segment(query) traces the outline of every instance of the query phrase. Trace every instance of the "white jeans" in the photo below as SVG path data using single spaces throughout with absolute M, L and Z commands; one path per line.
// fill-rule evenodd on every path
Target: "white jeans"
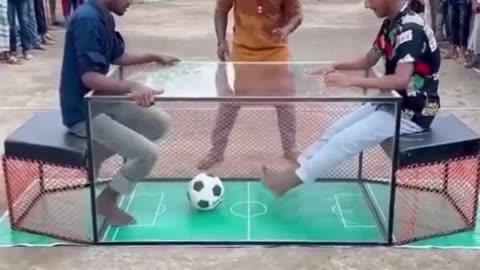
M 480 54 L 480 14 L 474 14 L 473 25 L 470 35 L 468 45 L 468 49 L 474 52 L 475 56 Z
M 312 183 L 323 175 L 336 168 L 338 165 L 355 157 L 361 152 L 377 145 L 394 135 L 395 117 L 392 113 L 380 110 L 376 110 L 376 106 L 371 104 L 367 104 L 352 113 L 342 118 L 329 127 L 321 138 L 310 145 L 298 159 L 300 166 L 296 171 L 297 176 L 305 183 Z M 408 134 L 422 132 L 423 128 L 409 120 L 401 119 L 400 128 L 400 134 Z

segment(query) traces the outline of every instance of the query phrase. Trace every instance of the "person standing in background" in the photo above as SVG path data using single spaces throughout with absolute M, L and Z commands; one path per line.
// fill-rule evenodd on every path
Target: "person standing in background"
M 35 9 L 35 0 L 26 0 L 28 1 L 27 10 L 28 18 L 28 22 L 27 26 L 30 43 L 31 44 L 33 49 L 42 50 L 45 48 L 41 45 L 41 41 L 38 32 L 37 23 L 37 19 Z
M 21 38 L 20 39 L 20 43 L 22 48 L 22 55 L 25 60 L 30 60 L 33 56 L 28 52 L 32 47 L 28 25 L 29 21 L 28 14 L 28 0 L 8 0 L 8 5 L 7 5 L 10 35 L 9 37 L 10 43 L 10 54 L 15 57 L 18 52 L 17 47 L 17 37 Z M 16 19 L 18 19 L 19 29 L 18 36 L 17 33 L 17 26 Z
M 445 13 L 448 13 L 443 11 L 446 10 L 446 6 L 448 5 L 447 0 L 426 0 L 428 3 L 429 8 L 427 8 L 429 11 L 431 20 L 430 24 L 432 28 L 434 31 L 437 41 L 444 41 L 447 39 L 445 34 L 444 31 L 444 27 L 446 23 L 447 16 L 444 16 Z
M 473 24 L 468 44 L 468 50 L 470 54 L 464 66 L 467 68 L 480 67 L 480 0 L 472 0 L 471 5 L 473 21 Z
M 53 27 L 53 25 L 61 26 L 62 24 L 58 21 L 56 16 L 57 0 L 47 0 L 49 4 L 49 12 L 50 18 L 49 16 L 50 23 Z
M 81 0 L 62 0 L 62 7 L 64 16 L 67 21 L 70 16 L 70 14 L 80 6 L 85 1 Z
M 303 16 L 300 0 L 257 1 L 255 0 L 216 0 L 214 20 L 217 39 L 217 56 L 220 61 L 234 61 L 235 78 L 234 87 L 236 95 L 264 95 L 284 95 L 294 91 L 293 83 L 289 78 L 289 72 L 287 64 L 242 65 L 235 62 L 249 62 L 253 63 L 268 62 L 284 63 L 289 61 L 291 57 L 288 42 L 288 36 L 295 31 L 302 22 Z M 206 170 L 223 160 L 229 137 L 241 108 L 238 104 L 221 103 L 211 138 L 211 147 L 208 152 L 199 162 L 197 166 L 198 170 Z M 294 162 L 298 155 L 296 144 L 296 120 L 293 105 L 275 105 L 283 152 L 283 157 L 287 160 Z M 228 13 L 233 9 L 234 17 L 233 41 L 230 48 L 226 38 L 226 33 L 228 22 Z
M 468 16 L 469 9 L 468 0 L 448 0 L 448 21 L 451 34 L 448 54 L 443 57 L 449 59 L 453 58 L 460 63 L 465 63 L 466 56 L 466 50 L 468 39 L 468 29 L 469 25 Z
M 39 37 L 40 41 L 41 44 L 46 45 L 52 45 L 53 43 L 51 38 L 48 34 L 48 30 L 47 19 L 45 9 L 45 5 L 44 0 L 34 0 L 34 10 L 37 28 L 37 33 Z
M 0 56 L 10 64 L 16 64 L 20 62 L 14 57 L 10 53 L 10 30 L 8 18 L 8 0 L 0 0 Z
M 449 36 L 448 15 L 448 0 L 410 0 L 410 8 L 415 12 L 421 15 L 429 26 L 433 29 L 436 37 L 437 41 L 443 41 L 447 39 L 446 36 Z M 444 29 L 444 25 L 446 29 L 446 35 L 445 34 Z

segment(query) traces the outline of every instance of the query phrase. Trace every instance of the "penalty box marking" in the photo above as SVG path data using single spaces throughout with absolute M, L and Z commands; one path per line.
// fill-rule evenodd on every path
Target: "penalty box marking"
M 122 207 L 123 203 L 128 199 L 125 199 L 129 197 L 127 204 L 124 210 L 128 212 L 135 197 L 159 197 L 155 213 L 150 224 L 135 224 L 122 227 L 116 227 L 111 241 L 116 241 L 117 236 L 120 230 L 120 229 L 139 228 L 154 228 L 159 216 L 164 214 L 167 210 L 167 206 L 163 203 L 165 196 L 165 192 L 153 193 L 136 193 L 137 189 L 137 185 L 129 196 L 122 196 L 120 200 L 119 206 Z M 105 241 L 112 227 L 108 226 L 104 234 L 103 241 Z
M 137 193 L 132 192 L 132 195 L 125 197 L 130 197 L 128 201 L 127 207 L 125 209 L 126 212 L 128 212 L 131 205 L 134 197 L 137 198 L 142 197 L 144 198 L 149 197 L 153 197 L 158 198 L 158 203 L 157 201 L 155 213 L 152 218 L 152 222 L 150 223 L 143 223 L 130 225 L 122 227 L 123 228 L 134 228 L 138 227 L 140 228 L 151 227 L 155 227 L 156 224 L 159 216 L 164 214 L 167 210 L 167 206 L 164 204 L 165 194 L 164 192 L 152 193 Z
M 351 209 L 343 207 L 339 198 L 352 197 L 359 197 L 359 200 L 363 200 L 363 196 L 359 194 L 347 193 L 335 193 L 334 196 L 335 203 L 332 207 L 332 213 L 340 217 L 340 218 L 345 229 L 366 229 L 375 228 L 378 226 L 371 224 L 365 224 L 361 222 L 356 222 L 348 218 L 348 215 L 353 213 L 357 211 L 356 209 Z

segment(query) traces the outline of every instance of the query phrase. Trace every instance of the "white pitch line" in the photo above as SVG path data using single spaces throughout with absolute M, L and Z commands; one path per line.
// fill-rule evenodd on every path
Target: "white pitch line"
M 251 239 L 251 217 L 250 200 L 250 182 L 247 182 L 247 240 L 250 241 Z
M 8 216 L 9 212 L 7 210 L 0 218 L 0 223 L 2 223 Z
M 135 196 L 138 197 L 154 197 L 163 196 L 164 194 L 164 192 L 144 192 L 140 193 L 136 193 Z
M 368 186 L 367 187 L 372 196 L 373 200 L 375 204 L 379 210 L 381 215 L 385 222 L 386 224 L 387 222 L 388 224 L 387 219 L 377 200 L 375 195 L 374 195 L 373 191 L 368 183 L 364 185 Z M 392 231 L 392 237 L 395 242 L 397 241 Z M 388 228 L 387 229 L 388 231 Z
M 347 225 L 345 219 L 343 215 L 342 210 L 339 203 L 337 195 L 335 194 L 334 196 L 338 210 L 343 223 L 344 227 L 347 228 Z
M 152 222 L 152 226 L 154 226 L 155 225 L 159 215 L 161 207 L 162 207 L 165 194 L 164 193 L 163 191 L 160 196 L 160 197 L 157 208 L 155 213 L 154 218 Z

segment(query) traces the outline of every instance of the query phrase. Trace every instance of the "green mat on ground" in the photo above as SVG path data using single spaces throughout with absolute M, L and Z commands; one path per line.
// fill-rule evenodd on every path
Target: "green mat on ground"
M 300 241 L 317 240 L 375 242 L 383 240 L 378 231 L 373 218 L 362 198 L 358 184 L 346 183 L 332 183 L 320 184 L 292 192 L 280 200 L 276 200 L 257 182 L 241 182 L 225 183 L 225 199 L 215 211 L 203 213 L 191 210 L 186 202 L 185 193 L 185 185 L 179 182 L 170 183 L 140 183 L 130 196 L 122 198 L 121 207 L 127 210 L 137 218 L 137 224 L 124 228 L 108 228 L 102 240 L 111 242 L 122 241 L 180 241 L 217 239 L 229 241 L 260 240 L 274 241 L 291 240 Z M 4 214 L 0 221 L 0 247 L 21 246 L 52 246 L 73 244 L 43 236 L 11 230 L 8 215 Z M 403 247 L 422 248 L 464 248 L 468 249 L 480 247 L 480 229 L 416 242 Z M 381 205 L 387 198 L 382 198 L 385 186 L 366 186 L 376 197 Z M 315 203 L 304 203 L 309 201 L 315 201 Z

